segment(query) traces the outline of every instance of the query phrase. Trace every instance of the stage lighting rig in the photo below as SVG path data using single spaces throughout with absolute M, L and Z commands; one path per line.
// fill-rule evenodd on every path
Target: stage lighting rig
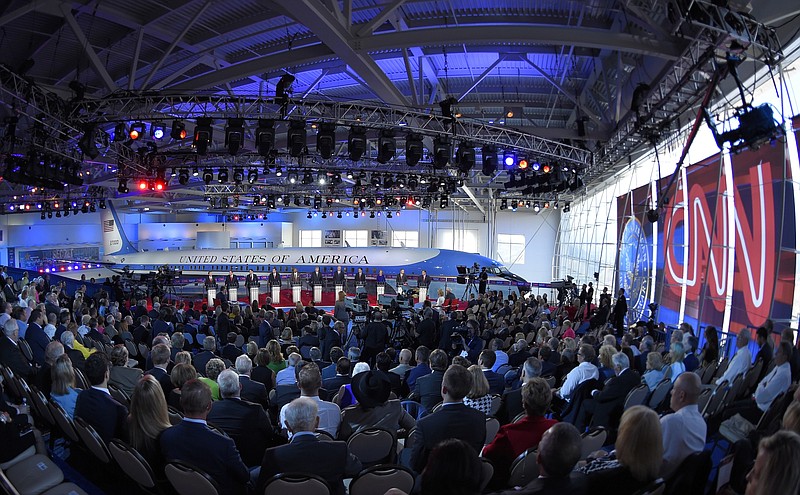
M 452 144 L 449 136 L 441 135 L 434 138 L 433 145 L 433 155 L 432 164 L 435 169 L 442 169 L 448 165 L 452 155 Z
M 193 144 L 199 155 L 206 155 L 208 151 L 208 148 L 211 143 L 213 134 L 213 127 L 212 129 L 213 119 L 206 117 L 197 118 L 197 124 L 195 128 Z
M 394 132 L 389 130 L 382 131 L 378 141 L 377 161 L 382 164 L 386 164 L 395 156 L 396 150 L 396 144 Z
M 350 159 L 355 162 L 361 160 L 367 149 L 366 128 L 358 126 L 352 126 L 348 136 L 348 151 Z
M 165 135 L 166 124 L 162 122 L 153 122 L 151 125 L 151 137 L 156 140 L 162 140 Z
M 258 154 L 263 157 L 268 157 L 275 148 L 275 135 L 274 120 L 268 119 L 258 119 L 258 126 L 255 133 L 255 141 Z
M 287 139 L 289 155 L 295 158 L 299 157 L 303 152 L 306 146 L 306 122 L 303 120 L 292 120 L 289 124 L 289 128 L 287 131 Z
M 187 135 L 186 127 L 184 122 L 179 120 L 175 120 L 172 125 L 170 135 L 172 139 L 177 141 L 185 139 Z
M 406 138 L 406 155 L 405 157 L 407 166 L 416 166 L 423 157 L 424 145 L 421 135 L 413 133 L 409 133 Z
M 335 130 L 336 132 L 336 124 L 324 122 L 320 124 L 317 134 L 317 151 L 324 160 L 331 159 L 335 148 L 336 142 Z
M 457 158 L 457 164 L 459 171 L 465 174 L 469 173 L 475 165 L 476 161 L 476 152 L 475 154 L 474 144 L 468 141 L 462 141 L 459 145 L 456 156 Z
M 244 119 L 240 118 L 232 118 L 228 120 L 228 124 L 225 130 L 225 144 L 227 147 L 230 154 L 235 155 L 240 149 L 244 141 Z
M 498 162 L 497 161 L 497 148 L 492 145 L 485 145 L 482 149 L 482 175 L 489 177 L 494 175 L 497 169 Z

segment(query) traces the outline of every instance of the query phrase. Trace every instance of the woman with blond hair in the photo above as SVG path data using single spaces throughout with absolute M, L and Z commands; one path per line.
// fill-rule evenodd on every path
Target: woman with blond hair
M 757 495 L 796 494 L 800 493 L 800 472 L 797 468 L 797 461 L 800 457 L 800 435 L 792 431 L 782 430 L 771 436 L 761 440 L 755 463 L 747 476 L 747 483 L 746 495 Z
M 580 470 L 588 476 L 588 486 L 592 486 L 592 495 L 616 495 L 636 493 L 657 478 L 663 461 L 663 453 L 662 434 L 658 415 L 653 410 L 643 406 L 634 406 L 624 412 L 621 419 L 619 431 L 614 451 L 608 455 L 593 460 Z
M 128 419 L 128 427 L 130 444 L 148 461 L 157 478 L 163 478 L 163 471 L 165 463 L 161 455 L 158 442 L 161 433 L 171 426 L 169 418 L 167 405 L 160 383 L 151 375 L 144 375 L 136 385 L 131 401 Z
M 56 359 L 51 369 L 52 384 L 50 397 L 63 408 L 66 413 L 70 418 L 74 418 L 74 412 L 79 391 L 75 387 L 75 374 L 71 360 L 67 354 L 63 354 Z
M 281 348 L 279 341 L 274 339 L 267 342 L 266 349 L 269 354 L 269 362 L 266 366 L 276 374 L 287 367 Z
M 651 352 L 647 354 L 646 371 L 642 377 L 643 383 L 647 384 L 651 392 L 655 389 L 658 384 L 663 380 L 665 371 L 662 357 L 660 353 L 656 352 Z
M 602 345 L 599 350 L 598 360 L 600 364 L 599 368 L 600 377 L 600 381 L 603 382 L 615 376 L 614 367 L 612 360 L 612 356 L 617 352 L 613 346 L 607 345 Z
M 473 377 L 472 386 L 466 397 L 464 397 L 463 402 L 467 406 L 480 411 L 487 415 L 491 415 L 492 401 L 492 396 L 489 392 L 490 388 L 487 380 L 481 367 L 477 365 L 473 365 L 468 368 Z

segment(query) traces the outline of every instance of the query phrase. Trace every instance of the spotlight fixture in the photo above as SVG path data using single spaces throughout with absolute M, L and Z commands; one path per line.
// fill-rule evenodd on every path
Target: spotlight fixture
M 189 172 L 188 168 L 180 168 L 178 176 L 178 180 L 180 185 L 185 185 L 188 183 L 189 179 Z
M 508 203 L 507 199 L 502 199 L 501 202 L 500 206 L 500 210 L 506 210 L 508 207 Z
M 184 122 L 179 120 L 174 120 L 171 128 L 170 137 L 174 140 L 182 140 L 186 138 L 187 134 L 186 127 Z
M 520 159 L 517 165 L 520 170 L 527 170 L 529 166 L 529 163 L 527 159 L 523 158 L 521 159 Z
M 303 176 L 302 183 L 304 185 L 309 185 L 313 183 L 313 177 L 310 171 L 305 171 Z
M 241 148 L 244 140 L 244 120 L 241 118 L 230 118 L 225 129 L 225 145 L 228 149 L 228 151 L 231 155 L 235 155 Z
M 292 120 L 287 131 L 287 139 L 289 154 L 292 157 L 299 157 L 303 152 L 306 146 L 306 122 L 303 120 Z
M 485 176 L 493 176 L 497 169 L 497 150 L 495 146 L 489 145 L 485 145 L 482 149 L 482 174 Z
M 310 219 L 312 218 L 312 213 L 309 211 L 307 214 L 307 218 Z
M 288 175 L 288 181 L 290 184 L 294 184 L 297 182 L 298 178 L 297 173 L 295 172 L 290 172 Z
M 243 169 L 236 167 L 238 168 L 234 168 L 233 173 L 233 180 L 235 184 L 240 184 L 243 182 L 244 178 L 244 173 Z
M 451 119 L 454 119 L 454 116 L 452 106 L 458 102 L 454 97 L 451 96 L 438 103 L 439 104 L 443 117 Z
M 422 135 L 411 133 L 406 136 L 406 164 L 409 166 L 416 166 L 422 158 L 424 149 L 424 145 L 422 139 Z
M 131 124 L 128 134 L 129 140 L 135 141 L 139 139 L 144 136 L 146 127 L 144 123 L 140 122 L 135 123 Z
M 149 187 L 148 181 L 143 179 L 138 182 L 138 189 L 141 191 L 147 190 Z
M 153 122 L 150 127 L 151 131 L 151 137 L 156 140 L 161 140 L 164 138 L 166 131 L 166 124 L 162 122 Z
M 378 140 L 378 147 L 376 160 L 382 164 L 386 164 L 395 156 L 396 150 L 396 143 L 393 131 L 387 130 L 383 130 Z
M 95 124 L 89 124 L 85 127 L 83 135 L 78 142 L 78 147 L 84 155 L 90 159 L 96 159 L 99 155 L 99 151 L 96 143 L 97 129 Z
M 540 203 L 537 201 L 533 203 L 533 208 L 534 212 L 538 213 L 541 209 Z
M 434 168 L 439 169 L 445 168 L 451 159 L 452 151 L 452 144 L 449 136 L 441 135 L 434 138 L 433 145 L 433 156 L 432 163 Z
M 360 161 L 367 148 L 366 129 L 362 127 L 352 126 L 348 136 L 348 148 L 349 158 L 353 161 Z
M 248 172 L 248 174 L 247 179 L 249 184 L 254 184 L 258 179 L 258 170 L 255 168 L 250 168 Z
M 416 175 L 410 175 L 407 182 L 407 186 L 409 190 L 416 190 L 419 184 L 419 183 L 418 179 Z
M 468 141 L 462 141 L 459 145 L 456 155 L 458 170 L 465 174 L 469 173 L 471 169 L 475 166 L 476 160 L 476 155 L 474 147 L 474 144 Z
M 515 152 L 508 150 L 504 152 L 503 160 L 503 164 L 505 168 L 513 168 L 515 164 L 516 160 Z
M 258 126 L 255 133 L 255 141 L 258 154 L 263 157 L 269 156 L 275 147 L 275 135 L 274 120 L 270 119 L 258 119 Z
M 566 213 L 570 211 L 571 207 L 570 203 L 566 201 L 563 207 L 563 212 Z
M 120 142 L 125 141 L 128 137 L 128 133 L 126 124 L 121 122 L 116 125 L 113 138 L 114 142 Z
M 193 145 L 199 155 L 207 155 L 208 147 L 211 144 L 213 132 L 212 126 L 213 120 L 207 117 L 202 117 L 197 119 L 197 124 L 195 128 Z
M 126 179 L 120 179 L 119 182 L 117 191 L 121 194 L 126 194 L 130 191 L 129 190 Z
M 212 182 L 213 178 L 213 170 L 210 168 L 205 168 L 203 171 L 203 180 L 206 185 L 208 185 Z
M 327 182 L 327 176 L 326 172 L 322 171 L 318 173 L 317 182 L 320 185 L 325 185 Z
M 228 180 L 228 172 L 227 168 L 222 168 L 218 169 L 218 182 L 221 183 L 226 183 Z
M 317 133 L 317 151 L 323 159 L 330 159 L 334 151 L 336 140 L 335 131 L 337 126 L 333 123 L 322 122 Z

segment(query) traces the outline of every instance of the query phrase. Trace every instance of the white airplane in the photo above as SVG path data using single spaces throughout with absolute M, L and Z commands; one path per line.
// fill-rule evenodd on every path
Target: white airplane
M 101 214 L 104 254 L 102 266 L 111 271 L 102 270 L 96 264 L 86 267 L 95 279 L 125 272 L 145 276 L 166 267 L 181 273 L 179 286 L 202 282 L 209 272 L 219 276 L 227 275 L 229 271 L 241 277 L 253 270 L 264 283 L 268 274 L 274 267 L 284 278 L 296 267 L 300 273 L 311 273 L 318 266 L 325 277 L 329 279 L 339 265 L 349 278 L 361 267 L 368 280 L 374 281 L 381 269 L 388 285 L 394 288 L 397 275 L 403 268 L 409 280 L 415 281 L 424 269 L 432 280 L 429 290 L 430 296 L 435 298 L 437 289 L 447 287 L 459 298 L 466 293 L 471 279 L 477 288 L 479 269 L 485 267 L 489 275 L 487 290 L 517 291 L 522 294 L 530 290 L 530 283 L 512 273 L 500 263 L 484 256 L 451 250 L 424 248 L 355 247 L 317 248 L 238 249 L 215 249 L 138 252 L 127 238 L 112 204 Z M 69 270 L 53 269 L 57 274 L 80 279 L 85 264 L 72 263 Z

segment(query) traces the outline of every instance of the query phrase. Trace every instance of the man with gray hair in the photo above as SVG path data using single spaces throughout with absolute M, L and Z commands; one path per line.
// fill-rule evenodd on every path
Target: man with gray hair
M 412 356 L 412 351 L 407 348 L 403 348 L 400 352 L 398 357 L 399 365 L 389 370 L 390 372 L 398 375 L 402 378 L 404 378 L 407 371 L 409 371 L 412 367 L 410 364 Z
M 214 402 L 211 410 L 208 415 L 208 421 L 221 429 L 233 439 L 244 463 L 249 467 L 254 467 L 260 465 L 264 450 L 275 442 L 275 434 L 268 415 L 260 405 L 241 399 L 241 385 L 237 373 L 232 370 L 224 370 L 219 374 L 217 381 L 220 391 L 221 400 Z
M 265 408 L 267 407 L 268 395 L 265 385 L 256 381 L 252 380 L 250 376 L 252 371 L 252 361 L 245 353 L 236 359 L 235 364 L 236 370 L 238 374 L 241 387 L 241 397 L 245 400 L 258 404 Z
M 22 353 L 18 345 L 19 339 L 19 328 L 16 319 L 8 319 L 3 326 L 3 335 L 0 339 L 0 363 L 12 370 L 14 374 L 30 382 L 35 374 L 35 370 Z
M 291 353 L 287 359 L 287 367 L 277 373 L 276 378 L 276 386 L 281 385 L 294 385 L 296 382 L 295 368 L 302 359 L 301 355 L 297 353 Z
M 737 350 L 734 356 L 731 360 L 724 374 L 715 381 L 716 385 L 720 385 L 723 381 L 727 381 L 730 386 L 738 375 L 745 373 L 749 368 L 752 360 L 752 356 L 748 347 L 751 337 L 749 329 L 741 329 L 736 338 L 736 342 Z
M 49 398 L 52 385 L 52 381 L 51 368 L 59 356 L 63 355 L 65 352 L 64 346 L 58 341 L 51 341 L 47 346 L 45 350 L 45 364 L 38 371 L 36 377 L 36 384 L 39 389 L 45 396 Z
M 522 393 L 521 386 L 529 380 L 541 376 L 542 366 L 542 362 L 539 358 L 533 357 L 529 357 L 523 364 L 522 371 L 518 387 L 514 389 L 504 393 L 501 410 L 498 412 L 498 416 L 504 420 L 503 423 L 509 423 L 524 410 L 522 399 Z
M 204 371 L 205 367 L 209 360 L 218 357 L 215 353 L 216 347 L 216 339 L 210 335 L 204 338 L 202 344 L 203 350 L 194 356 L 192 362 L 192 363 L 196 370 Z
M 290 402 L 284 409 L 284 426 L 293 434 L 289 444 L 268 449 L 264 454 L 255 493 L 263 493 L 267 481 L 275 474 L 298 471 L 318 475 L 327 481 L 333 492 L 339 495 L 346 494 L 342 478 L 355 476 L 362 469 L 362 464 L 350 451 L 346 443 L 338 441 L 320 441 L 314 433 L 319 423 L 317 402 L 310 398 L 300 397 Z
M 663 416 L 660 420 L 663 438 L 663 452 L 664 460 L 660 475 L 667 479 L 688 455 L 704 450 L 707 430 L 707 425 L 698 408 L 697 402 L 702 389 L 700 377 L 695 373 L 683 373 L 675 380 L 670 399 L 670 407 L 675 413 Z
M 613 368 L 616 376 L 611 378 L 609 383 L 605 385 L 602 391 L 595 390 L 592 394 L 592 398 L 583 401 L 583 408 L 587 414 L 592 414 L 591 425 L 617 429 L 623 411 L 624 403 L 628 393 L 642 382 L 638 372 L 630 368 L 629 356 L 622 352 L 617 352 L 612 357 Z M 577 428 L 582 429 L 582 424 L 576 424 Z
M 74 334 L 70 331 L 64 331 L 61 335 L 60 340 L 74 367 L 83 371 L 85 366 L 85 358 L 83 354 L 79 349 L 75 349 L 75 339 Z

